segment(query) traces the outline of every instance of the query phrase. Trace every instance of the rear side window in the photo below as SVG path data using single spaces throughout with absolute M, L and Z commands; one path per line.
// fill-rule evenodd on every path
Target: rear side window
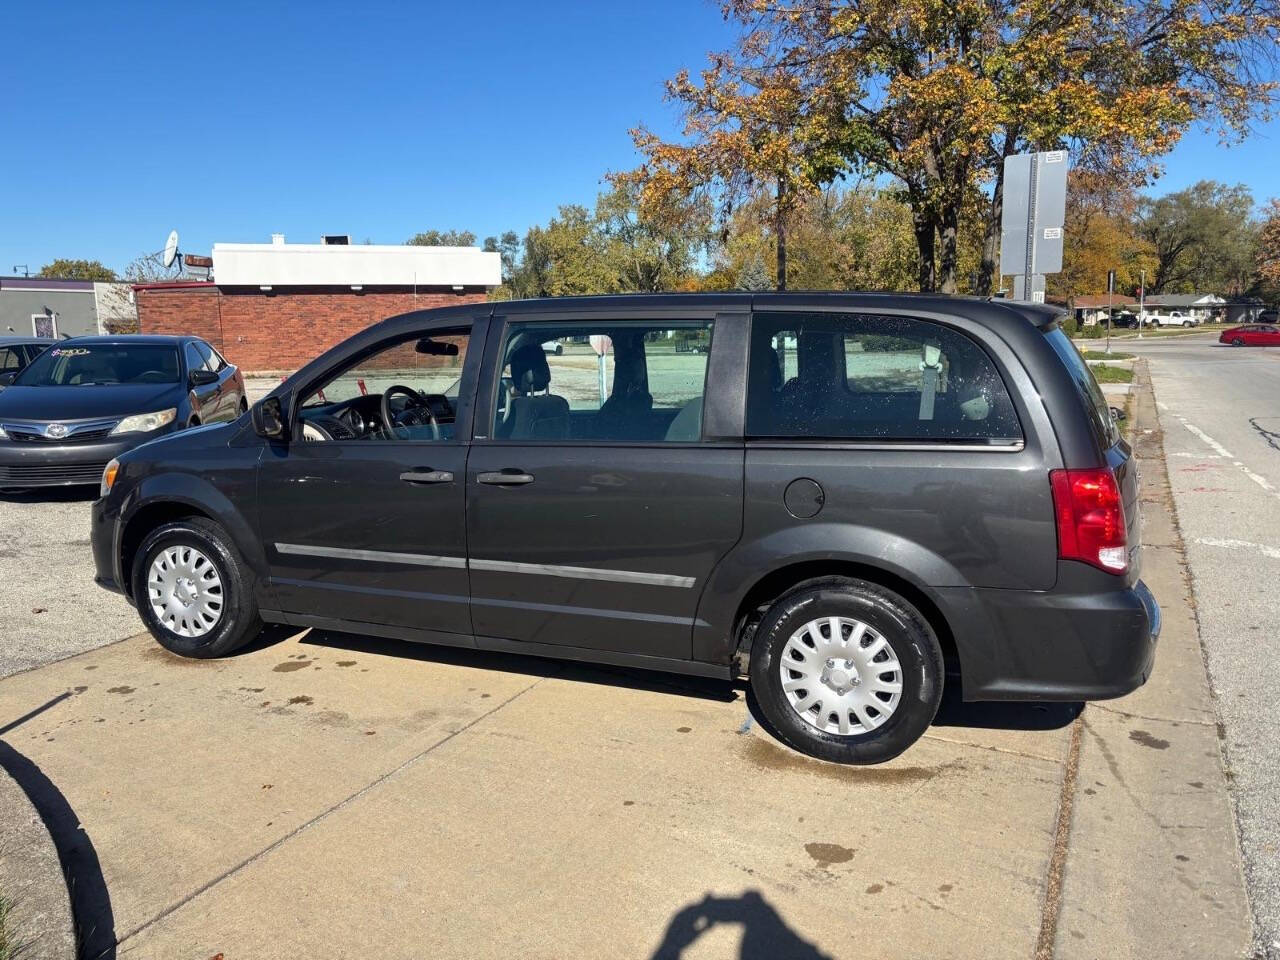
M 1008 390 L 989 356 L 974 340 L 953 329 L 920 319 L 857 314 L 757 315 L 753 318 L 746 430 L 752 438 L 962 442 L 1005 445 L 1020 441 L 1023 434 Z
M 1112 419 L 1108 404 L 1086 361 L 1062 329 L 1056 327 L 1045 334 L 1046 340 L 1067 368 L 1075 385 L 1077 395 L 1092 429 L 1102 449 L 1107 450 L 1119 440 L 1119 433 Z

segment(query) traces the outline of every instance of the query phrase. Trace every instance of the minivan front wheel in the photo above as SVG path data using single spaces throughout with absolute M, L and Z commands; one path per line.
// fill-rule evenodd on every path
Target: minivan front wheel
M 860 579 L 834 577 L 804 582 L 783 595 L 768 609 L 754 637 L 749 674 L 756 701 L 777 736 L 792 748 L 824 760 L 850 764 L 872 764 L 887 761 L 903 752 L 926 731 L 937 711 L 942 694 L 943 659 L 935 633 L 913 605 L 894 592 Z
M 205 659 L 223 656 L 241 647 L 259 633 L 262 626 L 252 588 L 252 574 L 225 530 L 217 523 L 202 517 L 193 517 L 160 526 L 145 537 L 134 558 L 131 580 L 134 600 L 148 630 L 164 648 L 182 657 Z

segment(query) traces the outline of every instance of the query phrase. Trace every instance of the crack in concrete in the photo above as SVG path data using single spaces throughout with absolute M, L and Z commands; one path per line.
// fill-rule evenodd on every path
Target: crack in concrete
M 1093 709 L 1130 718 L 1160 723 L 1198 725 L 1210 727 L 1216 726 L 1217 721 L 1200 719 L 1162 717 L 1126 711 L 1107 706 L 1102 703 L 1094 702 L 1089 705 Z
M 1084 718 L 1083 712 L 1072 722 L 1066 757 L 1063 763 L 1063 776 L 1052 851 L 1045 881 L 1045 889 L 1041 910 L 1041 921 L 1034 954 L 1035 960 L 1053 960 L 1062 902 L 1064 871 L 1068 854 L 1072 819 L 1078 776 Z
M 969 748 L 1038 760 L 1055 765 L 1061 765 L 1061 759 L 1025 751 L 991 745 L 976 744 L 966 741 L 945 737 L 930 733 L 925 733 L 922 738 Z

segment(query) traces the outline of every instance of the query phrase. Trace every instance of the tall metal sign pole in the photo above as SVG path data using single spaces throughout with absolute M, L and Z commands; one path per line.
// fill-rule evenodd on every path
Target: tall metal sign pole
M 1138 333 L 1137 338 L 1142 339 L 1143 334 L 1142 332 L 1145 321 L 1145 269 L 1140 271 L 1139 306 L 1139 314 Z
M 1007 157 L 1004 164 L 1000 270 L 1002 274 L 1013 276 L 1013 299 L 1044 303 L 1045 275 L 1061 272 L 1068 162 L 1066 151 L 1058 150 Z

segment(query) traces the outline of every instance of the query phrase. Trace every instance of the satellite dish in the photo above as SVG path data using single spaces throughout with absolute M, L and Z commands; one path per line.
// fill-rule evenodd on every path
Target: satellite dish
M 169 235 L 164 248 L 163 255 L 163 264 L 166 269 L 171 267 L 175 261 L 178 255 L 178 234 L 176 230 L 172 230 Z

